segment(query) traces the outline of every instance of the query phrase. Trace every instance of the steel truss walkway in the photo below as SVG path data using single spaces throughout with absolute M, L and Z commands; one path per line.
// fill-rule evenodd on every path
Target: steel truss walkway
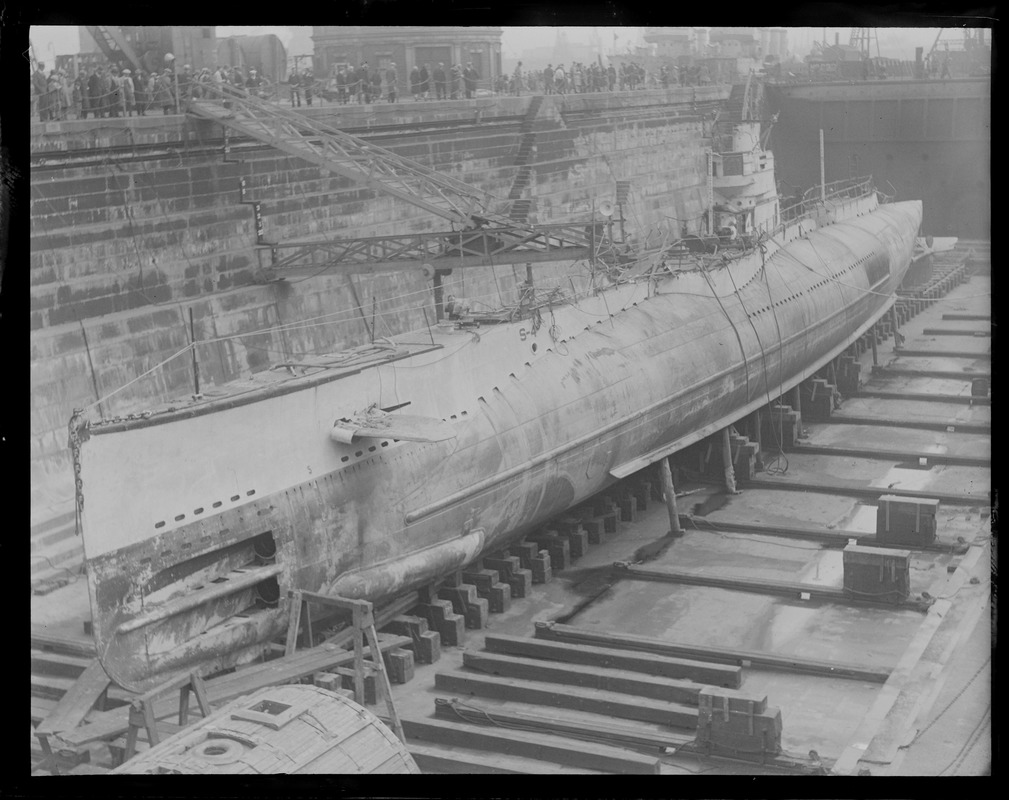
M 142 70 L 143 66 L 119 27 L 109 26 L 85 26 L 88 32 L 111 63 L 128 64 L 135 70 Z
M 491 208 L 499 202 L 496 198 L 465 183 L 441 174 L 434 169 L 294 111 L 239 93 L 235 89 L 222 90 L 212 86 L 207 88 L 213 97 L 190 102 L 189 112 L 218 122 L 238 132 L 305 159 L 379 192 L 389 194 L 438 216 L 470 228 L 500 227 L 494 235 L 517 240 L 517 244 L 534 249 L 541 238 L 535 227 L 516 223 L 506 215 L 494 212 Z M 577 226 L 569 226 L 563 239 L 552 245 L 588 245 L 583 228 L 579 234 Z
M 351 267 L 356 271 L 404 268 L 444 258 L 447 269 L 464 266 L 590 257 L 593 244 L 584 224 L 537 227 L 520 223 L 492 210 L 498 198 L 395 153 L 296 112 L 231 89 L 225 90 L 210 86 L 211 97 L 189 102 L 188 112 L 210 120 L 351 179 L 466 227 L 465 231 L 324 242 L 293 243 L 273 246 L 274 269 L 319 271 L 318 255 L 325 256 L 324 266 Z M 294 250 L 281 258 L 280 250 Z

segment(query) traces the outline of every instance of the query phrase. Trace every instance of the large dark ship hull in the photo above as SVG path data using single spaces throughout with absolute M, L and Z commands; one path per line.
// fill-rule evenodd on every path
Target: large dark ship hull
M 98 654 L 110 675 L 124 687 L 141 687 L 178 669 L 220 669 L 257 656 L 287 625 L 287 588 L 380 600 L 423 586 L 518 537 L 618 479 L 725 426 L 769 402 L 837 356 L 887 310 L 911 260 L 922 211 L 918 201 L 877 206 L 874 195 L 835 204 L 829 213 L 785 227 L 746 254 L 705 269 L 643 274 L 521 319 L 473 330 L 424 331 L 392 340 L 398 349 L 376 364 L 300 377 L 263 389 L 132 420 L 91 424 L 79 452 L 84 498 L 82 524 Z M 423 442 L 373 434 L 343 443 L 330 437 L 334 423 L 376 404 L 450 425 L 453 439 Z

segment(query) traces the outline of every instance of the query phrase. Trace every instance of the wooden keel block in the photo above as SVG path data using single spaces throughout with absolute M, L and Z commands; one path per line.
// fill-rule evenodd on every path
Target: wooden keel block
M 404 649 L 394 649 L 383 654 L 390 682 L 396 684 L 404 684 L 413 679 L 415 670 L 414 661 L 414 655 L 411 651 Z
M 624 496 L 618 502 L 618 506 L 620 514 L 620 520 L 626 522 L 634 522 L 637 516 L 638 507 L 637 500 L 634 496 Z
M 550 581 L 552 577 L 552 566 L 550 553 L 546 550 L 541 550 L 536 557 L 531 562 L 532 583 L 537 584 L 542 584 Z
M 582 520 L 581 524 L 586 534 L 587 540 L 589 544 L 599 544 L 602 540 L 603 536 L 604 524 L 602 519 L 592 518 Z
M 566 538 L 568 542 L 572 561 L 580 558 L 588 551 L 589 539 L 586 531 L 580 524 L 562 535 Z
M 529 538 L 536 542 L 542 550 L 546 550 L 550 555 L 552 569 L 558 571 L 564 570 L 570 563 L 571 559 L 570 545 L 567 539 L 561 537 L 553 531 L 530 534 Z
M 508 584 L 512 598 L 521 598 L 527 596 L 531 589 L 532 581 L 532 570 L 522 568 L 520 560 L 517 556 L 503 556 L 489 557 L 483 560 L 485 567 L 499 571 L 501 582 Z
M 460 646 L 465 639 L 465 618 L 461 615 L 455 613 L 451 601 L 437 599 L 428 604 L 422 604 L 415 607 L 416 613 L 427 618 L 429 624 L 440 635 L 440 642 L 447 646 Z
M 312 675 L 312 682 L 314 686 L 331 691 L 335 691 L 342 688 L 342 677 L 336 674 L 327 672 L 319 672 Z
M 364 681 L 365 705 L 372 705 L 376 703 L 376 678 L 374 674 L 365 674 Z M 352 674 L 347 674 L 341 669 L 342 688 L 350 691 L 353 698 L 354 682 L 354 678 Z
M 537 543 L 530 541 L 523 541 L 514 545 L 509 548 L 509 552 L 519 558 L 521 566 L 526 569 L 532 569 L 532 563 L 534 559 L 538 557 L 540 549 Z

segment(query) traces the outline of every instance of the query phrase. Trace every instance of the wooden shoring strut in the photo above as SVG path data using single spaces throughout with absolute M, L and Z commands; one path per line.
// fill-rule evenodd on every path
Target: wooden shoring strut
M 287 595 L 290 601 L 290 614 L 285 651 L 285 658 L 295 652 L 304 607 L 306 639 L 311 647 L 312 637 L 310 602 L 351 611 L 352 615 L 354 658 L 353 673 L 355 700 L 360 706 L 365 706 L 365 676 L 370 672 L 376 676 L 376 694 L 383 694 L 394 732 L 402 742 L 406 742 L 404 731 L 394 704 L 390 682 L 384 664 L 384 660 L 378 642 L 372 603 L 368 601 L 319 594 L 302 590 L 290 590 Z M 370 653 L 370 661 L 364 661 L 364 642 L 366 638 Z

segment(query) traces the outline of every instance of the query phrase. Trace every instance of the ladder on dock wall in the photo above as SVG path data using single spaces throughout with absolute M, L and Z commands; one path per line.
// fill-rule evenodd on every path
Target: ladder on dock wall
M 496 236 L 530 243 L 536 240 L 537 229 L 519 225 L 507 216 L 491 210 L 499 202 L 494 196 L 402 156 L 302 114 L 262 100 L 212 87 L 205 87 L 211 96 L 189 102 L 188 112 L 218 122 L 227 127 L 383 193 L 389 194 L 438 216 L 469 228 L 491 226 Z M 586 246 L 588 237 L 572 231 L 551 244 Z
M 513 222 L 525 223 L 534 200 L 521 197 L 530 184 L 532 168 L 530 163 L 535 145 L 536 134 L 534 126 L 544 99 L 543 95 L 537 95 L 532 98 L 520 128 L 521 135 L 519 147 L 515 162 L 515 166 L 519 167 L 511 188 L 508 198 L 511 202 L 509 217 Z

